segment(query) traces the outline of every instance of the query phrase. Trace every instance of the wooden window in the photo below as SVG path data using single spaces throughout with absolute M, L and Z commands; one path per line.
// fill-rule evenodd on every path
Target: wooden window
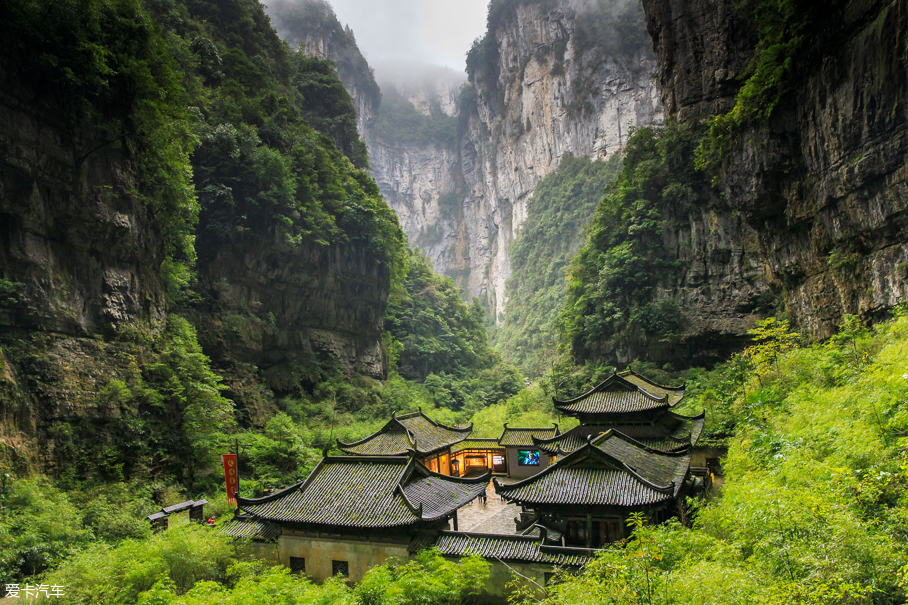
M 349 566 L 348 561 L 344 561 L 332 560 L 332 575 L 342 575 L 349 578 Z
M 296 573 L 301 574 L 305 573 L 305 558 L 299 557 L 290 557 L 290 569 L 292 573 Z

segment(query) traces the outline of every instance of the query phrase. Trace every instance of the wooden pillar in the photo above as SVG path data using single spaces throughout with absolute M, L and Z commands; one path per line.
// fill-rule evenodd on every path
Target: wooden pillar
M 457 511 L 456 508 L 453 514 L 453 530 L 455 531 L 459 531 L 458 526 L 458 520 Z
M 591 514 L 586 514 L 586 548 L 592 548 L 592 519 Z

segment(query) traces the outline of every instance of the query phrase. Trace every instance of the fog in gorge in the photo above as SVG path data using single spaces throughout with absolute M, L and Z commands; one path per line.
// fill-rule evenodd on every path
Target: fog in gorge
M 353 31 L 359 48 L 372 66 L 402 61 L 410 61 L 445 66 L 457 72 L 464 72 L 465 56 L 474 39 L 483 35 L 486 26 L 487 0 L 332 0 L 330 4 L 340 23 Z M 275 17 L 293 4 L 304 4 L 307 0 L 272 0 L 266 3 L 266 9 L 279 33 L 283 29 L 281 20 Z

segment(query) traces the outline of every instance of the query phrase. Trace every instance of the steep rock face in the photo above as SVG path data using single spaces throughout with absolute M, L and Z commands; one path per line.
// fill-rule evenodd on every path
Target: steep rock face
M 759 258 L 772 289 L 781 295 L 791 316 L 814 337 L 828 336 L 846 313 L 874 316 L 908 298 L 908 243 L 906 168 L 904 160 L 908 146 L 908 122 L 904 100 L 908 91 L 908 62 L 904 51 L 908 18 L 903 2 L 880 0 L 869 2 L 850 1 L 817 16 L 816 34 L 796 64 L 799 82 L 768 124 L 750 127 L 721 167 L 721 179 L 729 209 L 740 212 L 757 235 Z M 755 41 L 746 22 L 732 10 L 731 2 L 644 0 L 644 7 L 657 54 L 664 107 L 681 120 L 711 115 L 734 106 L 735 81 L 752 55 Z
M 361 133 L 369 132 L 373 124 L 379 100 L 373 93 L 369 85 L 374 83 L 365 83 L 352 69 L 338 69 L 338 75 L 344 86 L 350 94 L 355 104 L 357 119 L 357 130 Z M 320 28 L 313 31 L 307 31 L 305 37 L 297 41 L 303 47 L 307 55 L 322 59 L 339 60 L 348 50 L 346 44 L 356 44 L 352 40 L 352 34 L 346 32 L 342 34 L 332 30 L 324 30 Z
M 0 277 L 8 283 L 0 289 L 0 436 L 5 464 L 23 473 L 41 469 L 55 474 L 65 462 L 66 424 L 83 421 L 98 428 L 94 437 L 101 446 L 116 437 L 107 426 L 119 417 L 120 411 L 97 398 L 103 386 L 129 372 L 127 359 L 117 345 L 103 342 L 123 325 L 138 321 L 158 322 L 165 316 L 165 295 L 158 274 L 163 257 L 163 245 L 146 206 L 134 195 L 136 163 L 125 146 L 101 145 L 110 135 L 92 127 L 72 128 L 48 99 L 36 97 L 34 89 L 0 69 Z
M 364 249 L 353 246 L 309 246 L 291 251 L 281 247 L 251 243 L 210 247 L 203 241 L 200 246 L 200 286 L 211 295 L 212 303 L 195 315 L 201 327 L 200 340 L 216 359 L 255 365 L 263 370 L 268 386 L 278 392 L 297 388 L 302 365 L 320 360 L 338 362 L 344 370 L 379 377 L 384 376 L 384 362 L 380 345 L 382 321 L 390 286 L 390 276 L 387 266 L 375 262 Z
M 661 122 L 662 113 L 657 90 L 651 79 L 656 64 L 644 54 L 594 61 L 591 50 L 579 48 L 574 34 L 579 16 L 594 3 L 577 0 L 566 0 L 551 7 L 541 3 L 520 3 L 508 13 L 490 35 L 498 49 L 497 80 L 475 79 L 475 103 L 460 108 L 463 127 L 455 151 L 433 147 L 394 147 L 367 135 L 374 178 L 399 215 L 412 242 L 426 248 L 437 270 L 455 278 L 469 296 L 479 296 L 496 316 L 503 309 L 505 280 L 511 275 L 507 250 L 526 218 L 526 203 L 539 180 L 556 169 L 565 153 L 602 159 L 620 150 L 631 127 Z M 437 102 L 448 107 L 454 91 L 448 89 Z
M 0 298 L 0 326 L 48 331 L 80 336 L 111 333 L 120 323 L 141 319 L 160 319 L 164 313 L 164 294 L 157 273 L 163 258 L 160 239 L 155 232 L 147 208 L 133 195 L 135 163 L 124 148 L 101 144 L 109 136 L 89 126 L 73 133 L 71 128 L 57 122 L 54 109 L 32 95 L 30 90 L 0 73 L 0 227 L 0 277 L 19 284 L 17 293 L 9 298 Z

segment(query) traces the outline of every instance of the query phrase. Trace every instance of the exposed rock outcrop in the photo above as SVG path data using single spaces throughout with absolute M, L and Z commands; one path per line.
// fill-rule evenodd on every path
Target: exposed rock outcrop
M 722 165 L 720 176 L 728 209 L 740 213 L 757 237 L 757 257 L 773 290 L 780 294 L 791 317 L 813 337 L 828 336 L 846 313 L 876 316 L 908 297 L 908 190 L 905 159 L 908 148 L 908 118 L 904 101 L 908 92 L 908 61 L 905 53 L 908 13 L 903 2 L 879 0 L 868 2 L 849 1 L 814 15 L 813 36 L 795 62 L 798 82 L 768 124 L 749 127 Z M 682 121 L 731 109 L 742 75 L 755 49 L 756 37 L 746 20 L 733 10 L 731 1 L 644 0 L 643 4 L 658 59 L 663 102 L 667 112 Z
M 394 145 L 367 134 L 373 174 L 414 244 L 426 249 L 437 270 L 455 278 L 469 296 L 479 296 L 496 316 L 503 308 L 506 280 L 510 274 L 508 248 L 526 218 L 526 203 L 539 180 L 556 169 L 565 153 L 602 159 L 620 150 L 631 127 L 661 122 L 662 112 L 653 78 L 655 63 L 644 51 L 632 56 L 601 57 L 597 48 L 581 48 L 574 34 L 578 21 L 594 3 L 577 0 L 566 0 L 556 3 L 517 3 L 487 35 L 497 47 L 496 79 L 475 77 L 460 109 L 462 127 L 454 150 L 438 146 Z M 449 88 L 435 98 L 442 107 L 451 107 L 456 90 Z
M 111 333 L 120 323 L 142 319 L 160 319 L 164 315 L 165 298 L 157 273 L 163 259 L 162 242 L 154 230 L 148 208 L 131 192 L 135 186 L 135 159 L 123 146 L 103 143 L 111 137 L 100 129 L 87 126 L 74 130 L 59 119 L 57 110 L 44 99 L 35 97 L 35 91 L 0 70 L 0 264 L 0 277 L 18 284 L 16 293 L 0 301 L 0 327 L 48 331 L 80 336 Z

